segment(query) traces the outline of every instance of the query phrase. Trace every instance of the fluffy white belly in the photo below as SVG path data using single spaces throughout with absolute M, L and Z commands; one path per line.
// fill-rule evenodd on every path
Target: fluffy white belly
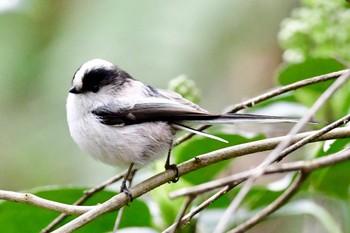
M 115 166 L 126 167 L 133 163 L 137 166 L 151 162 L 160 157 L 166 155 L 171 145 L 171 141 L 174 136 L 174 129 L 168 124 L 164 122 L 151 122 L 125 126 L 112 126 L 101 124 L 92 114 L 81 118 L 68 119 L 69 130 L 73 139 L 83 151 L 89 154 L 93 157 L 105 163 Z

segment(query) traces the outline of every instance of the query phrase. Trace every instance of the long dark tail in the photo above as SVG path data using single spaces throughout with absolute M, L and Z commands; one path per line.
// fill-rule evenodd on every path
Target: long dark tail
M 212 118 L 208 117 L 202 117 L 202 119 L 199 115 L 198 118 L 193 117 L 192 119 L 187 119 L 182 121 L 182 122 L 187 123 L 194 123 L 211 125 L 216 124 L 224 124 L 245 123 L 288 123 L 286 122 L 294 123 L 299 121 L 301 119 L 297 118 L 290 117 L 274 116 L 265 115 L 249 114 L 240 114 L 236 113 L 234 114 L 227 114 L 212 116 Z M 308 123 L 317 123 L 312 121 Z
M 222 115 L 216 115 L 214 118 L 212 114 L 210 120 L 210 116 L 196 116 L 191 119 L 183 120 L 177 123 L 174 122 L 172 125 L 175 128 L 206 137 L 223 142 L 227 143 L 227 141 L 221 138 L 207 133 L 202 131 L 199 131 L 188 126 L 186 124 L 196 123 L 204 125 L 224 124 L 245 123 L 289 123 L 296 123 L 301 119 L 292 117 L 272 116 L 265 115 L 247 114 L 226 114 Z M 319 122 L 311 121 L 307 123 L 317 123 Z

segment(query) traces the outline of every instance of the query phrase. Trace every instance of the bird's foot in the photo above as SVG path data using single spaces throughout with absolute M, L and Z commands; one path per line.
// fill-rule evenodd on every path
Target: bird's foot
M 126 181 L 124 179 L 121 185 L 120 192 L 121 192 L 125 193 L 129 198 L 131 203 L 133 201 L 133 197 L 131 192 L 130 191 L 127 187 L 126 185 Z
M 175 178 L 170 182 L 176 183 L 179 179 L 179 173 L 178 168 L 176 164 L 166 164 L 165 167 L 166 170 L 169 170 L 170 169 L 174 171 L 175 173 Z

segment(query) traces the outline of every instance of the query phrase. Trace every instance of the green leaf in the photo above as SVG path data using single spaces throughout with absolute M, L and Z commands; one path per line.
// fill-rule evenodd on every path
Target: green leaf
M 349 181 L 349 177 L 350 161 L 345 161 L 335 165 L 316 170 L 312 172 L 310 176 L 305 183 L 306 183 L 305 188 L 308 189 L 326 194 L 334 197 L 343 199 L 347 200 L 349 196 L 349 190 L 350 186 Z M 325 156 L 336 153 L 342 150 L 348 146 L 350 142 L 350 138 L 340 139 L 334 140 L 326 152 L 324 150 L 322 145 L 316 153 L 315 152 L 315 157 L 320 157 Z M 326 142 L 329 143 L 330 141 Z
M 249 206 L 250 209 L 255 209 L 267 206 L 269 204 L 279 197 L 278 196 L 281 194 L 281 191 L 273 191 L 268 189 L 264 187 L 254 187 L 249 193 L 249 194 L 244 202 L 245 205 Z
M 325 143 L 331 143 L 328 149 L 326 150 L 324 150 L 324 146 L 320 147 L 318 152 L 316 153 L 316 157 L 320 157 L 335 153 L 340 151 L 346 148 L 347 146 L 350 142 L 350 138 L 342 138 L 344 139 L 329 140 L 323 143 L 322 145 Z
M 348 201 L 349 195 L 349 187 L 350 189 L 349 179 L 350 161 L 344 161 L 346 162 L 339 163 L 330 167 L 325 168 L 316 170 L 310 175 L 309 180 L 310 184 L 309 188 L 310 188 L 334 197 L 340 198 Z
M 309 78 L 333 72 L 341 70 L 346 67 L 333 59 L 309 58 L 303 62 L 295 64 L 289 64 L 280 70 L 278 79 L 280 84 L 286 85 Z M 344 88 L 338 91 L 320 110 L 317 115 L 317 119 L 322 119 L 328 121 L 332 121 L 344 115 L 349 109 L 349 101 L 345 101 L 350 95 L 345 85 Z M 328 81 L 322 82 L 303 87 L 292 92 L 296 100 L 300 103 L 307 106 L 312 106 L 320 96 L 335 80 L 330 80 Z
M 335 119 L 337 119 L 344 116 L 348 114 L 350 109 L 350 100 L 350 91 L 349 93 L 350 86 L 350 82 L 349 80 L 332 96 L 331 100 L 332 112 Z
M 211 139 L 203 137 L 197 137 L 177 147 L 174 151 L 174 158 L 176 158 L 176 162 L 189 160 L 195 157 L 195 156 L 214 151 L 222 148 L 240 144 L 263 139 L 264 138 L 262 135 L 251 138 L 247 138 L 237 135 L 230 135 L 220 133 L 222 134 L 215 134 L 215 135 L 228 141 L 228 143 L 221 142 Z M 193 184 L 199 184 L 208 181 L 212 179 L 227 167 L 231 160 L 228 161 L 223 161 L 195 171 L 183 176 L 183 180 L 184 179 Z
M 9 233 L 14 232 L 38 232 L 45 227 L 59 215 L 59 213 L 26 204 L 3 201 L 0 204 L 0 221 L 1 231 Z M 151 221 L 150 213 L 146 204 L 139 200 L 135 200 L 125 209 L 120 228 L 135 226 L 149 226 Z M 39 191 L 33 192 L 33 194 L 40 196 L 40 197 L 64 203 L 72 203 L 81 197 L 85 188 L 62 188 L 56 187 L 51 189 L 43 188 Z M 111 231 L 113 228 L 117 212 L 112 212 L 103 215 L 90 223 L 74 232 L 104 232 Z M 113 197 L 117 193 L 109 191 L 100 191 L 88 200 L 84 205 L 95 205 L 103 202 Z M 77 216 L 71 216 L 64 220 L 62 224 L 67 223 Z

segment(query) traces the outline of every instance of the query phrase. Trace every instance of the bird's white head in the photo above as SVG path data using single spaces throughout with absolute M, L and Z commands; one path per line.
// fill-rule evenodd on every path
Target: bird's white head
M 118 70 L 116 66 L 109 62 L 105 60 L 101 59 L 92 59 L 83 64 L 75 73 L 72 82 L 72 86 L 70 90 L 71 93 L 76 94 L 86 91 L 91 91 L 95 92 L 99 87 L 99 86 L 105 77 L 111 75 L 117 75 Z

